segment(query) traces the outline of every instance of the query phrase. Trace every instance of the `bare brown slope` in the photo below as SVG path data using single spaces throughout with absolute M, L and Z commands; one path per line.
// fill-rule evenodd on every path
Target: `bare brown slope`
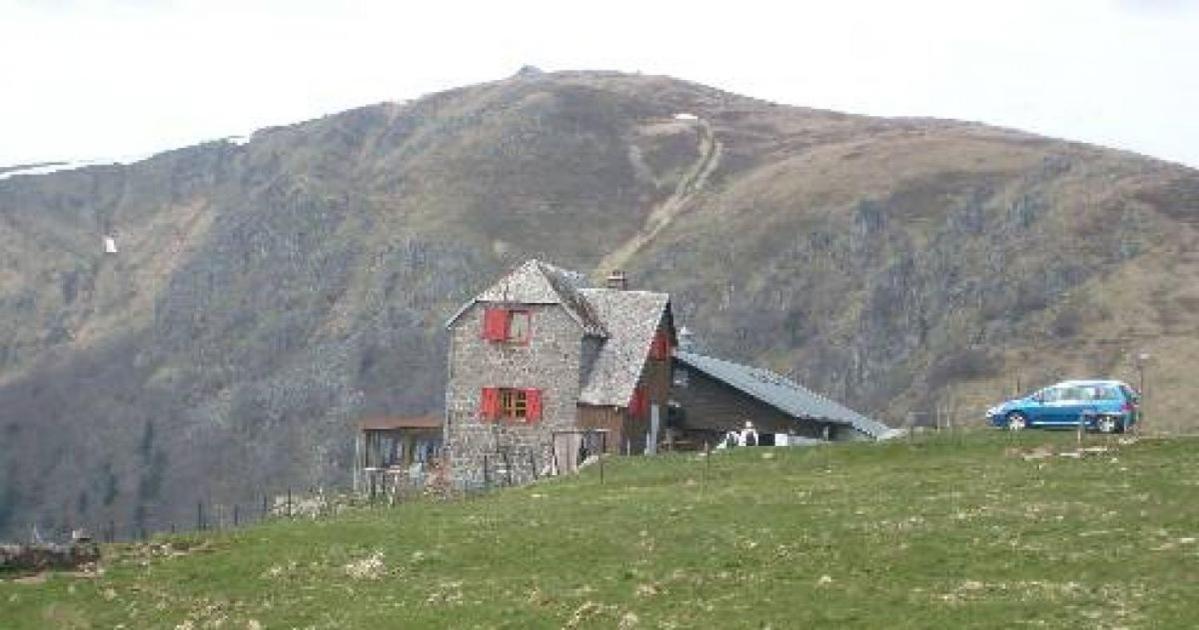
M 1166 373 L 1195 359 L 1194 231 L 1199 185 L 1195 171 L 1131 155 L 952 121 L 876 119 L 779 106 L 668 78 L 600 73 L 563 73 L 522 77 L 440 93 L 406 104 L 382 104 L 256 134 L 247 146 L 215 143 L 163 154 L 140 164 L 0 180 L 0 344 L 0 530 L 51 522 L 186 518 L 197 499 L 226 500 L 263 489 L 346 482 L 350 423 L 366 413 L 420 413 L 439 409 L 442 379 L 441 321 L 499 271 L 533 255 L 591 271 L 616 251 L 638 284 L 674 291 L 677 311 L 708 347 L 732 358 L 763 363 L 890 419 L 945 406 L 971 417 L 1020 377 L 1026 385 L 1065 375 L 1129 374 L 1129 353 L 1148 349 L 1156 358 L 1161 422 L 1190 427 L 1181 404 L 1194 386 Z M 99 251 L 103 231 L 116 231 L 121 254 L 106 257 Z

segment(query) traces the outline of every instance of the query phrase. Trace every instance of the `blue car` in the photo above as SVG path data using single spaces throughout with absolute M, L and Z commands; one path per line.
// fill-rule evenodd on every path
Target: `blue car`
M 1133 425 L 1139 420 L 1139 395 L 1124 382 L 1112 380 L 1072 380 L 1058 383 L 1040 390 L 1029 396 L 1004 402 L 987 410 L 986 417 L 989 424 L 1015 431 L 1030 427 L 1077 427 L 1081 422 L 1085 428 L 1106 433 L 1121 433 Z

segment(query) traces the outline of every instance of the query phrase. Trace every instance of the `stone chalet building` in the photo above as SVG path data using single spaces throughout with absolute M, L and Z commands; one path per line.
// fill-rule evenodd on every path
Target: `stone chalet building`
M 636 454 L 656 452 L 660 446 L 672 449 L 696 449 L 715 444 L 751 420 L 762 435 L 762 445 L 803 443 L 821 440 L 874 440 L 894 437 L 895 431 L 772 372 L 676 349 L 679 341 L 667 293 L 629 290 L 623 273 L 614 271 L 603 288 L 588 286 L 585 275 L 532 259 L 506 275 L 455 312 L 446 323 L 449 334 L 447 389 L 443 441 L 456 481 L 467 484 L 495 482 L 521 483 L 539 475 L 573 470 L 584 457 L 600 452 Z
M 580 454 L 600 450 L 636 454 L 653 451 L 661 437 L 671 383 L 672 349 L 677 339 L 667 293 L 628 290 L 622 273 L 613 273 L 605 288 L 589 287 L 581 274 L 531 259 L 462 306 L 447 322 L 449 341 L 444 441 L 455 478 L 471 483 L 486 482 L 488 476 L 507 476 L 508 482 L 521 482 L 539 473 L 574 469 Z M 602 430 L 602 443 L 584 437 L 583 430 Z

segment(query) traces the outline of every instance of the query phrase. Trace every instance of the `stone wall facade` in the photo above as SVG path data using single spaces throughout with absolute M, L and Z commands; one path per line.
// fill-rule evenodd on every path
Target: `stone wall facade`
M 525 483 L 549 468 L 552 461 L 552 431 L 575 429 L 584 338 L 580 325 L 559 305 L 512 305 L 475 303 L 457 319 L 450 331 L 446 401 L 445 443 L 455 482 L 477 487 L 486 483 Z M 541 390 L 542 416 L 537 422 L 485 421 L 482 417 L 482 390 L 486 387 L 535 388 Z M 491 306 L 508 306 L 529 310 L 531 314 L 531 335 L 527 344 L 513 344 L 482 339 L 484 309 Z

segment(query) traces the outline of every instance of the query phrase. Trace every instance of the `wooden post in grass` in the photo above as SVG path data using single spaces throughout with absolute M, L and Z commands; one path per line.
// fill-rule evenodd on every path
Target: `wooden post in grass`
M 556 446 L 557 442 L 557 432 L 552 433 L 551 450 L 551 457 L 552 463 L 551 474 L 556 476 L 561 474 L 560 467 L 557 456 L 557 450 Z
M 240 525 L 239 518 L 239 505 L 235 503 L 233 507 L 233 525 L 235 529 Z
M 204 517 L 203 508 L 203 501 L 197 501 L 197 530 L 202 531 L 205 529 Z
M 501 453 L 503 458 L 506 472 L 507 486 L 510 487 L 514 485 L 513 476 L 513 470 L 511 458 L 509 452 L 506 450 Z
M 529 457 L 530 465 L 533 479 L 535 482 L 538 478 L 538 474 L 536 466 L 536 462 L 534 453 L 530 450 Z
M 705 439 L 704 446 L 705 462 L 701 487 L 701 493 L 705 492 L 709 474 L 711 462 L 711 445 L 709 440 Z
M 482 463 L 482 471 L 484 490 L 490 490 L 490 483 L 489 472 L 488 467 L 489 459 L 488 455 L 484 452 Z
M 289 519 L 292 515 L 292 492 L 289 486 L 287 490 L 286 501 L 286 514 Z
M 606 454 L 606 442 L 607 432 L 601 434 L 601 447 L 599 455 L 600 484 L 604 484 L 604 461 Z

